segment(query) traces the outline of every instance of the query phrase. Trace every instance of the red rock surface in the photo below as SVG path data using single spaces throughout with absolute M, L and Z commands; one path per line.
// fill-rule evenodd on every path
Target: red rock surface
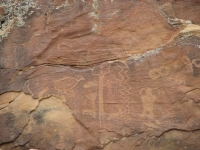
M 200 28 L 199 23 L 200 5 L 199 1 L 192 1 L 181 0 L 177 1 L 153 0 L 79 0 L 75 1 L 55 0 L 49 1 L 45 0 L 29 1 L 0 1 L 0 15 L 3 21 L 0 31 L 0 70 L 0 149 L 5 150 L 47 149 L 52 150 L 58 149 L 73 150 L 169 150 L 173 149 L 182 150 L 200 150 L 200 129 Z

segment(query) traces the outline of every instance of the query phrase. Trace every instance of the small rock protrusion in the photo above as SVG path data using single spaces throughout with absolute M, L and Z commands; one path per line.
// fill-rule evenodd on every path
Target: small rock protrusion
M 4 16 L 5 15 L 5 11 L 3 7 L 0 7 L 0 16 Z
M 4 8 L 2 7 L 0 7 L 0 30 L 2 27 L 2 25 L 5 21 L 5 13 L 6 15 Z

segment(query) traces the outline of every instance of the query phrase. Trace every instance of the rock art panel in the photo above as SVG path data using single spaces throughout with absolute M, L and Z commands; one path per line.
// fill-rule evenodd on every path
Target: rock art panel
M 34 93 L 34 97 L 39 98 L 40 93 L 35 86 L 40 86 L 41 89 L 45 89 L 46 84 L 52 85 L 52 88 L 46 91 L 46 95 L 64 95 L 64 100 L 74 112 L 74 115 L 83 123 L 84 121 L 87 127 L 95 130 L 98 128 L 102 129 L 106 128 L 118 131 L 121 125 L 125 124 L 131 128 L 136 120 L 140 120 L 141 122 L 150 116 L 149 120 L 153 119 L 152 125 L 157 127 L 156 123 L 165 125 L 170 120 L 169 126 L 175 126 L 179 124 L 176 116 L 186 113 L 186 110 L 180 109 L 175 105 L 172 104 L 179 103 L 185 97 L 185 93 L 193 89 L 193 85 L 198 84 L 199 78 L 194 73 L 194 71 L 187 72 L 188 67 L 182 59 L 190 54 L 188 53 L 194 53 L 198 48 L 191 46 L 192 50 L 189 51 L 183 47 L 179 50 L 174 51 L 178 54 L 181 50 L 181 56 L 172 57 L 167 55 L 167 51 L 175 50 L 173 49 L 175 48 L 165 47 L 165 50 L 158 54 L 154 55 L 156 62 L 148 57 L 138 64 L 138 62 L 134 60 L 128 60 L 125 64 L 120 62 L 106 63 L 97 67 L 81 71 L 60 66 L 59 72 L 56 72 L 57 68 L 51 67 L 40 68 L 44 71 L 42 76 L 37 76 L 25 83 L 24 90 L 28 94 Z M 190 124 L 183 124 L 181 128 L 185 128 Z M 181 70 L 177 67 L 177 63 L 181 66 Z M 180 61 L 177 62 L 177 57 L 180 57 Z M 169 116 L 164 116 L 165 113 L 169 113 Z M 189 84 L 190 80 L 191 80 L 195 83 Z M 167 59 L 163 61 L 164 57 L 168 57 Z M 187 107 L 187 103 L 182 107 Z M 122 123 L 122 119 L 127 120 Z M 149 69 L 140 69 L 147 67 Z M 162 122 L 158 121 L 162 118 Z M 150 124 L 148 120 L 146 124 Z M 53 82 L 52 78 L 56 79 Z M 44 72 L 48 71 L 48 74 Z M 35 76 L 33 73 L 31 76 Z
M 0 53 L 0 149 L 4 150 L 36 149 L 40 150 L 45 149 L 98 150 L 120 150 L 147 149 L 151 150 L 178 149 L 196 150 L 200 149 L 199 141 L 200 119 L 200 31 L 198 20 L 198 11 L 199 3 L 193 0 L 189 1 L 181 0 L 177 1 L 153 0 L 146 1 L 136 0 L 108 0 L 104 1 L 96 0 L 55 0 L 51 1 L 43 0 L 34 1 L 34 6 L 28 7 L 20 17 L 18 13 L 28 5 L 28 0 L 18 1 L 1 1 L 0 6 Z M 25 22 L 22 26 L 17 26 L 19 19 L 12 23 L 15 16 Z M 9 33 L 2 39 L 2 32 L 9 27 Z M 189 11 L 182 11 L 184 9 Z

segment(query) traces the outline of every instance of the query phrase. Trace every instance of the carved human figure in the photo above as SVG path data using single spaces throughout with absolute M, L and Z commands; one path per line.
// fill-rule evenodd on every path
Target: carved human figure
M 98 92 L 97 88 L 97 84 L 94 82 L 87 82 L 84 86 L 83 104 L 82 113 L 84 115 L 93 116 L 91 117 L 96 118 L 96 107 L 95 103 L 97 98 Z
M 143 106 L 143 115 L 148 115 L 153 116 L 154 102 L 156 101 L 157 97 L 153 92 L 154 90 L 158 90 L 157 89 L 153 89 L 149 87 L 145 88 L 143 88 L 140 92 L 141 97 Z

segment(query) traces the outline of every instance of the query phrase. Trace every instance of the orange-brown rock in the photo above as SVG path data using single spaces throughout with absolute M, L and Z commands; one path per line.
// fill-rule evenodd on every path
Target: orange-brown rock
M 155 48 L 169 41 L 179 30 L 179 29 L 171 27 L 166 21 L 164 17 L 153 1 L 146 2 L 144 1 L 118 1 L 114 2 L 106 1 L 99 1 L 93 4 L 91 1 L 85 2 L 79 1 L 73 3 L 68 6 L 59 8 L 60 9 L 46 10 L 43 15 L 39 11 L 36 13 L 27 21 L 25 26 L 21 28 L 17 28 L 9 35 L 15 39 L 6 39 L 8 44 L 4 45 L 6 50 L 2 52 L 3 59 L 1 63 L 4 68 L 16 68 L 21 69 L 26 66 L 46 64 L 58 64 L 82 67 L 92 66 L 108 60 L 114 60 L 124 58 L 136 53 L 142 53 Z M 13 59 L 10 59 L 9 51 L 12 51 Z M 18 64 L 16 60 L 22 58 Z M 43 8 L 45 10 L 44 6 L 37 5 Z M 14 45 L 17 41 L 18 46 Z M 150 13 L 152 17 L 148 17 Z M 16 37 L 24 37 L 22 38 L 15 38 Z
M 188 20 L 192 21 L 195 24 L 200 24 L 200 20 L 198 16 L 200 15 L 200 1 L 198 0 L 155 0 L 164 8 L 163 11 L 170 17 L 171 17 Z
M 8 105 L 7 107 L 0 110 L 0 119 L 1 117 L 0 124 L 0 144 L 9 142 L 14 140 L 18 138 L 21 133 L 26 126 L 29 121 L 29 116 L 30 112 L 36 108 L 38 104 L 38 100 L 35 100 L 30 96 L 22 93 L 17 96 L 17 98 L 15 95 L 15 98 L 11 96 L 13 102 Z M 7 96 L 6 98 L 3 94 L 2 96 L 2 100 L 6 100 Z M 7 93 L 13 95 L 12 91 L 11 93 Z
M 2 8 L 4 7 L 0 7 L 0 16 L 4 15 L 5 13 L 4 9 Z
M 198 1 L 189 1 L 181 0 L 177 1 L 151 0 L 76 0 L 55 0 L 50 2 L 46 0 L 25 1 L 2 1 L 1 6 L 9 10 L 7 14 L 11 16 L 0 30 L 0 69 L 0 150 L 21 150 L 36 149 L 41 150 L 45 149 L 54 150 L 58 149 L 73 150 L 166 150 L 172 149 L 183 150 L 200 150 L 200 128 L 200 29 L 198 17 L 200 4 Z M 19 16 L 16 8 L 25 12 Z M 188 11 L 180 11 L 187 8 Z

